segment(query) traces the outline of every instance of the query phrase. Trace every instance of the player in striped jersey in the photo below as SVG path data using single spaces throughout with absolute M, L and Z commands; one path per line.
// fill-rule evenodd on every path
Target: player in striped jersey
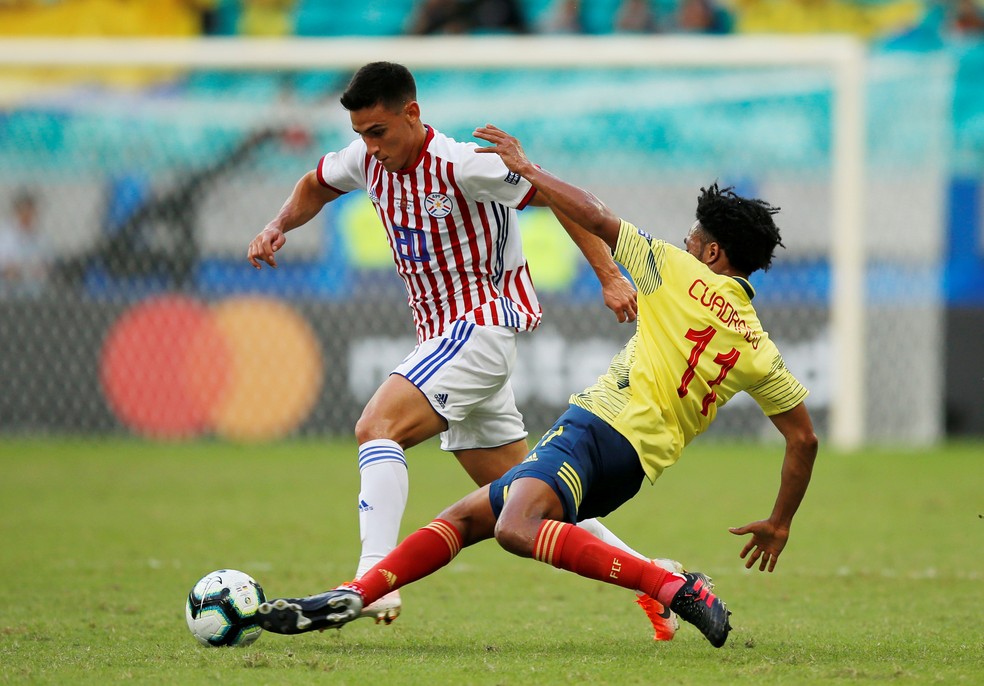
M 462 548 L 493 536 L 506 550 L 600 581 L 644 592 L 698 627 L 715 648 L 724 645 L 730 630 L 729 612 L 700 573 L 680 573 L 628 555 L 573 526 L 580 519 L 606 515 L 634 496 L 646 479 L 653 482 L 679 458 L 684 447 L 714 420 L 718 408 L 741 390 L 751 394 L 787 441 L 778 494 L 770 517 L 729 530 L 736 535 L 752 534 L 739 553 L 748 568 L 773 571 L 809 482 L 818 444 L 804 400 L 807 392 L 785 367 L 781 355 L 761 324 L 751 302 L 754 292 L 747 276 L 770 265 L 781 236 L 772 216 L 778 209 L 713 185 L 702 192 L 697 204 L 697 220 L 685 239 L 686 251 L 654 238 L 618 217 L 596 197 L 530 164 L 516 139 L 489 124 L 474 134 L 494 144 L 484 151 L 498 154 L 510 169 L 532 182 L 568 231 L 584 227 L 601 237 L 634 279 L 640 296 L 637 331 L 595 385 L 570 397 L 570 406 L 524 461 L 501 478 L 467 496 L 407 539 L 361 578 L 321 595 L 303 599 L 279 599 L 260 606 L 261 624 L 273 632 L 292 633 L 341 625 L 355 618 L 364 604 L 433 572 L 450 562 Z
M 409 489 L 405 450 L 440 433 L 442 449 L 452 452 L 477 484 L 485 485 L 521 461 L 528 451 L 525 429 L 509 381 L 514 363 L 517 332 L 533 330 L 542 316 L 517 229 L 516 211 L 530 204 L 544 204 L 529 181 L 508 169 L 497 156 L 475 154 L 476 144 L 456 142 L 421 121 L 413 75 L 401 65 L 377 61 L 358 70 L 341 98 L 359 137 L 341 151 L 326 154 L 298 183 L 278 214 L 250 244 L 247 257 L 254 267 L 276 266 L 275 253 L 285 245 L 285 233 L 310 221 L 326 204 L 349 192 L 365 189 L 374 205 L 388 239 L 396 267 L 405 284 L 419 345 L 375 392 L 356 425 L 361 483 L 359 502 L 362 551 L 357 578 L 395 547 Z M 635 290 L 619 270 L 602 240 L 581 230 L 574 238 L 601 281 L 605 302 L 621 321 L 634 321 L 636 314 Z M 366 609 L 365 615 L 388 623 L 400 613 L 401 599 L 395 593 Z M 632 551 L 601 524 L 591 520 L 583 526 L 608 541 Z M 659 636 L 672 638 L 673 618 L 653 617 Z

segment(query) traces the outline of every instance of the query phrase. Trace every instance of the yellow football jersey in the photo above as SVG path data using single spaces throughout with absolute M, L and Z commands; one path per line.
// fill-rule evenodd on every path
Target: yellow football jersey
M 684 250 L 653 237 L 622 220 L 614 258 L 625 267 L 637 285 L 639 310 L 636 333 L 614 358 L 606 374 L 584 392 L 572 395 L 569 402 L 597 414 L 627 438 L 636 450 L 651 482 L 678 459 L 684 446 L 708 427 L 720 407 L 740 391 L 747 391 L 769 416 L 793 409 L 809 393 L 786 368 L 780 353 L 763 328 L 751 303 L 754 290 L 746 280 L 717 274 Z

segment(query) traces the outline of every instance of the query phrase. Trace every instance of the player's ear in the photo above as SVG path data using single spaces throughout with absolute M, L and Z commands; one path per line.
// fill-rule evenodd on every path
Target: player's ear
M 707 259 L 704 261 L 709 265 L 713 264 L 723 257 L 726 259 L 726 255 L 718 242 L 714 241 L 709 241 L 704 247 Z
M 404 107 L 404 115 L 412 122 L 419 120 L 420 116 L 420 108 L 417 101 L 411 101 Z

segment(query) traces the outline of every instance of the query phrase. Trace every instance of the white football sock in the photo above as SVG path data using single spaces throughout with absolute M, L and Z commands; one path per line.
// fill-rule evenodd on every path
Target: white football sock
M 378 439 L 365 442 L 359 446 L 359 464 L 361 480 L 361 488 L 359 496 L 359 515 L 362 552 L 355 578 L 360 577 L 390 552 L 397 545 L 401 522 L 408 496 L 408 471 L 405 455 L 399 444 L 389 439 Z
M 587 519 L 577 523 L 577 525 L 597 538 L 604 542 L 639 558 L 647 561 L 651 558 L 641 554 L 630 547 L 620 539 L 596 519 Z
M 650 558 L 639 553 L 626 544 L 596 519 L 581 520 L 577 525 L 590 533 L 604 542 L 643 560 L 652 561 L 661 567 L 673 573 L 683 573 L 683 567 L 679 562 L 670 559 Z M 643 591 L 636 590 L 637 595 L 646 595 Z

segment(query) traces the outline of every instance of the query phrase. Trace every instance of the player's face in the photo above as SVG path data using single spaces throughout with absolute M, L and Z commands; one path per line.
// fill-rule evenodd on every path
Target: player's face
M 397 112 L 392 111 L 382 104 L 377 104 L 372 107 L 350 112 L 353 129 L 360 135 L 367 147 L 368 153 L 377 159 L 388 172 L 395 172 L 409 167 L 416 159 L 423 141 L 423 130 L 419 122 L 419 107 L 416 102 L 410 102 Z

